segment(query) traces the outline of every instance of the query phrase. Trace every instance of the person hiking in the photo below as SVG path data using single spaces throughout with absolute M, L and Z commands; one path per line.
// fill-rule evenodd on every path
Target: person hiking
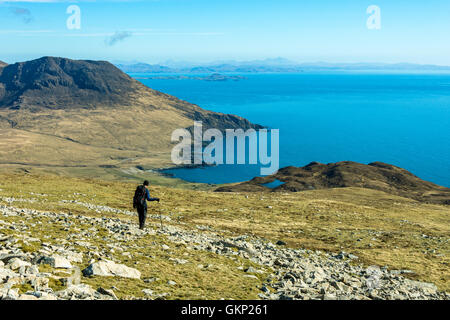
M 147 201 L 158 201 L 159 203 L 160 199 L 158 198 L 151 198 L 150 195 L 149 188 L 148 190 L 149 185 L 149 181 L 145 180 L 142 185 L 139 185 L 136 189 L 135 194 L 133 200 L 133 208 L 137 209 L 138 214 L 139 218 L 139 229 L 143 230 L 144 228 L 147 215 Z

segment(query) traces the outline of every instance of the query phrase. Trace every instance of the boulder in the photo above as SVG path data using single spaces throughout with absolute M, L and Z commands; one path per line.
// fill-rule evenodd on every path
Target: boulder
M 19 296 L 18 300 L 37 300 L 39 299 L 35 296 L 30 294 L 23 294 Z
M 5 269 L 0 267 L 0 282 L 3 282 L 7 279 L 17 277 L 20 275 L 16 273 L 9 269 Z
M 19 298 L 18 289 L 12 289 L 4 288 L 0 288 L 0 300 L 16 300 Z
M 66 297 L 70 297 L 80 299 L 91 299 L 93 298 L 95 294 L 95 290 L 93 288 L 86 284 L 81 284 L 77 285 L 71 285 L 66 289 L 58 294 L 61 296 Z
M 43 264 L 47 264 L 54 268 L 72 269 L 72 266 L 70 262 L 70 261 L 63 257 L 58 255 L 54 255 L 52 256 L 45 256 L 39 259 L 37 263 Z
M 143 289 L 142 292 L 147 296 L 153 296 L 153 291 L 150 289 Z
M 112 261 L 104 260 L 100 260 L 102 261 L 95 262 L 91 264 L 85 269 L 83 271 L 83 276 L 116 276 L 120 277 L 136 279 L 140 279 L 141 273 L 137 269 L 131 268 L 122 264 L 118 264 Z
M 104 289 L 106 288 L 99 287 L 96 291 L 102 295 L 108 296 L 114 299 L 114 300 L 118 300 L 118 299 L 113 290 L 109 289 Z
M 14 259 L 15 258 L 20 258 L 18 259 L 24 260 L 26 259 L 26 255 L 22 254 L 0 254 L 0 262 L 1 260 L 4 264 L 8 264 L 10 260 Z
M 10 269 L 14 271 L 19 269 L 22 267 L 26 267 L 31 266 L 31 263 L 24 261 L 18 258 L 13 258 L 9 261 L 8 265 Z

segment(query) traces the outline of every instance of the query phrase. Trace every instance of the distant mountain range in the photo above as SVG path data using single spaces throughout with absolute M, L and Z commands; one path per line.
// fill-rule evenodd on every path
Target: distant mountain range
M 450 66 L 426 65 L 403 63 L 392 64 L 374 63 L 329 63 L 325 62 L 309 63 L 300 63 L 281 58 L 249 61 L 219 61 L 207 64 L 196 64 L 187 62 L 181 63 L 176 63 L 168 60 L 165 64 L 156 64 L 136 63 L 128 64 L 120 63 L 115 65 L 123 71 L 129 73 L 292 73 L 311 72 L 316 71 L 320 72 L 343 71 L 402 71 L 406 72 L 411 71 L 450 71 Z
M 157 79 L 162 80 L 160 79 L 169 80 L 191 80 L 214 81 L 227 81 L 229 80 L 234 81 L 238 81 L 247 79 L 246 77 L 240 76 L 223 75 L 218 73 L 214 73 L 206 76 L 197 76 L 175 75 L 166 75 L 150 76 L 146 76 L 136 77 L 134 78 L 138 80 L 151 79 Z

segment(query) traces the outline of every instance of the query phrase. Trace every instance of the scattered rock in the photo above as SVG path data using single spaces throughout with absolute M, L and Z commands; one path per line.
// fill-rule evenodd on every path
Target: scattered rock
M 189 250 L 200 250 L 226 256 L 235 261 L 246 258 L 254 266 L 245 269 L 244 278 L 254 279 L 261 291 L 258 296 L 262 299 L 354 299 L 358 300 L 377 299 L 450 299 L 449 295 L 438 291 L 435 285 L 406 279 L 402 276 L 410 270 L 391 271 L 375 266 L 367 268 L 348 261 L 357 259 L 357 256 L 343 252 L 336 255 L 315 251 L 288 248 L 282 240 L 274 244 L 265 240 L 246 236 L 228 238 L 217 234 L 209 228 L 204 228 L 207 232 L 195 230 L 187 230 L 170 225 L 166 225 L 157 231 L 161 236 L 165 236 L 174 246 L 183 245 Z M 10 206 L 0 205 L 0 216 L 18 216 L 38 221 L 41 215 L 58 222 L 64 228 L 75 222 L 78 225 L 89 225 L 65 239 L 59 239 L 60 246 L 43 242 L 40 251 L 33 253 L 22 253 L 15 236 L 4 236 L 0 234 L 0 299 L 31 299 L 36 298 L 40 300 L 63 299 L 116 299 L 114 291 L 101 288 L 95 290 L 85 284 L 75 283 L 76 276 L 72 274 L 73 280 L 48 273 L 40 273 L 35 263 L 47 263 L 57 268 L 70 268 L 72 262 L 80 263 L 83 259 L 83 254 L 75 252 L 71 245 L 76 245 L 86 248 L 89 265 L 82 273 L 86 276 L 113 276 L 140 279 L 141 275 L 138 270 L 106 259 L 113 259 L 110 248 L 117 253 L 130 252 L 140 238 L 154 233 L 154 230 L 139 231 L 134 222 L 123 221 L 117 218 L 93 217 L 15 208 Z M 94 240 L 100 227 L 108 231 L 111 240 L 110 245 L 105 249 L 97 247 Z M 52 292 L 48 285 L 51 278 L 68 284 L 68 288 L 58 292 Z M 30 284 L 35 291 L 19 295 L 17 290 L 11 288 L 22 283 Z M 165 299 L 170 293 L 154 293 L 149 289 L 144 289 L 147 296 L 157 299 Z M 26 235 L 26 224 L 11 224 L 4 227 L 21 232 Z M 255 274 L 267 272 L 273 269 L 262 284 Z M 201 270 L 220 268 L 211 264 L 198 266 Z M 189 263 L 186 259 L 169 258 L 177 264 Z M 160 280 L 157 278 L 144 279 L 145 284 Z M 167 281 L 168 286 L 176 286 L 176 281 Z M 160 246 L 164 250 L 171 250 L 168 245 L 164 244 Z M 130 244 L 121 247 L 120 242 Z

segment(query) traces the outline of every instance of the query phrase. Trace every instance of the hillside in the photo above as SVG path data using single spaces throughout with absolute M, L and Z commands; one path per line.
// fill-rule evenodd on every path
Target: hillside
M 241 117 L 212 112 L 177 98 L 151 89 L 130 77 L 108 62 L 100 61 L 79 61 L 61 58 L 45 57 L 36 60 L 8 65 L 1 70 L 0 78 L 0 163 L 9 166 L 52 167 L 129 168 L 139 165 L 152 168 L 170 165 L 170 151 L 174 144 L 170 140 L 172 131 L 179 128 L 190 128 L 195 120 L 203 121 L 205 128 L 212 127 L 220 129 L 260 127 L 249 122 Z
M 136 184 L 48 175 L 16 174 L 0 174 L 0 298 L 45 299 L 219 299 L 450 299 L 449 295 L 436 290 L 450 290 L 449 256 L 449 206 L 426 204 L 374 190 L 358 188 L 343 188 L 307 191 L 300 193 L 259 192 L 239 194 L 184 190 L 162 187 L 151 187 L 152 195 L 160 197 L 162 202 L 150 204 L 148 227 L 143 233 L 137 229 L 137 218 L 130 205 Z M 75 278 L 77 268 L 81 271 L 78 285 Z
M 215 191 L 222 192 L 250 192 L 261 191 L 284 192 L 296 192 L 310 190 L 336 188 L 355 187 L 378 190 L 391 194 L 422 201 L 432 203 L 450 204 L 450 189 L 439 186 L 421 179 L 404 169 L 391 165 L 379 162 L 371 163 L 367 165 L 354 162 L 347 161 L 343 162 L 324 164 L 314 162 L 304 167 L 288 167 L 280 169 L 275 175 L 264 177 L 257 177 L 248 182 L 220 187 Z M 275 181 L 279 181 L 279 186 L 272 188 L 264 186 Z
M 7 63 L 4 62 L 0 60 L 0 68 L 2 68 L 8 65 L 7 64 Z

